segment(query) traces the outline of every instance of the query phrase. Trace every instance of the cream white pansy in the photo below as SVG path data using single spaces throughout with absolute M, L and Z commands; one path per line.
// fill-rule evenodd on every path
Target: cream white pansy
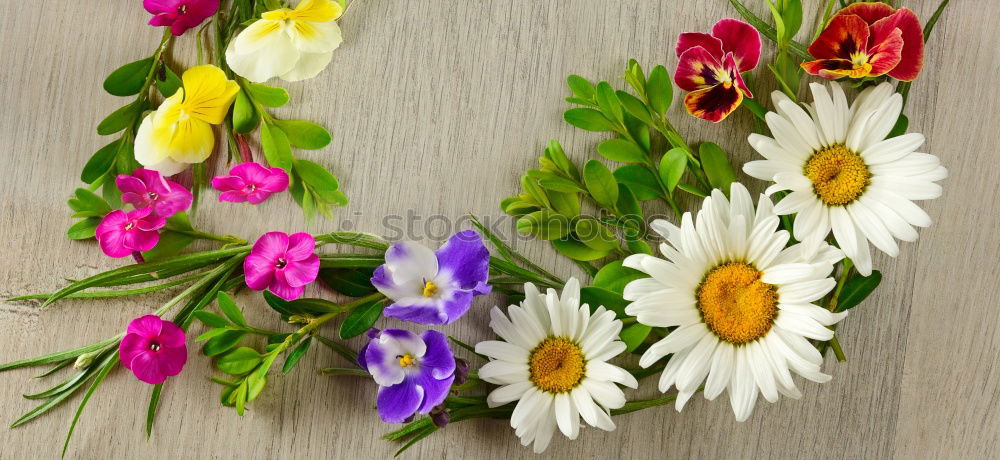
M 260 20 L 253 23 L 231 40 L 226 50 L 226 62 L 234 72 L 251 81 L 259 83 L 277 76 L 286 81 L 297 81 L 314 77 L 330 64 L 333 52 L 342 42 L 341 30 L 335 21 L 344 12 L 338 3 L 330 0 L 303 0 L 293 9 L 283 8 L 263 13 Z
M 188 69 L 182 76 L 183 87 L 163 102 L 159 107 L 144 118 L 137 131 L 134 148 L 135 159 L 146 168 L 158 171 L 166 177 L 183 171 L 189 164 L 204 162 L 211 154 L 216 143 L 212 126 L 222 123 L 239 90 L 238 83 L 228 79 L 222 70 L 212 65 L 200 65 Z
M 517 400 L 510 422 L 523 445 L 533 444 L 535 453 L 545 451 L 557 427 L 567 438 L 574 439 L 579 435 L 581 417 L 589 425 L 608 431 L 615 429 L 608 410 L 622 407 L 626 401 L 624 393 L 615 383 L 636 389 L 638 383 L 631 374 L 607 361 L 623 352 L 627 346 L 618 339 L 623 323 L 602 306 L 592 311 L 587 304 L 580 305 L 580 284 L 575 278 L 567 282 L 560 297 L 552 288 L 542 295 L 531 283 L 525 284 L 525 300 L 519 305 L 509 305 L 507 316 L 496 306 L 491 312 L 491 327 L 503 341 L 484 341 L 476 345 L 476 351 L 491 358 L 477 373 L 483 380 L 501 386 L 487 396 L 487 404 L 494 408 Z
M 902 111 L 903 99 L 886 83 L 864 90 L 850 106 L 840 84 L 831 83 L 829 92 L 824 85 L 813 83 L 810 87 L 815 102 L 803 108 L 778 91 L 772 94 L 777 113 L 770 112 L 765 117 L 773 138 L 751 133 L 749 140 L 752 147 L 767 159 L 748 162 L 744 167 L 745 173 L 756 178 L 775 182 L 767 193 L 788 189 L 791 193 L 774 206 L 778 215 L 798 213 L 793 229 L 795 238 L 813 248 L 832 231 L 839 245 L 863 275 L 870 275 L 873 267 L 868 242 L 892 257 L 898 256 L 899 248 L 895 240 L 914 241 L 917 237 L 916 228 L 931 225 L 931 218 L 912 201 L 934 199 L 941 195 L 942 187 L 935 183 L 948 175 L 937 156 L 916 151 L 924 142 L 923 134 L 913 133 L 887 138 Z
M 705 200 L 696 220 L 686 212 L 679 227 L 659 219 L 650 226 L 668 241 L 659 247 L 666 260 L 643 254 L 628 256 L 623 264 L 651 276 L 628 283 L 623 296 L 631 302 L 625 311 L 643 325 L 674 328 L 667 337 L 650 346 L 639 361 L 645 368 L 672 354 L 659 380 L 659 390 L 665 392 L 675 385 L 678 391 L 676 407 L 679 411 L 704 382 L 704 396 L 711 401 L 726 390 L 738 421 L 747 420 L 760 393 L 772 403 L 780 396 L 801 397 L 789 371 L 816 382 L 827 382 L 831 377 L 820 372 L 822 356 L 807 339 L 829 340 L 834 332 L 826 327 L 840 321 L 847 313 L 832 313 L 814 304 L 836 285 L 830 276 L 834 264 L 843 257 L 841 251 L 822 242 L 810 255 L 799 243 L 786 248 L 790 236 L 786 230 L 778 230 L 779 220 L 768 198 L 762 194 L 755 209 L 748 191 L 740 184 L 732 183 L 730 200 L 717 190 Z

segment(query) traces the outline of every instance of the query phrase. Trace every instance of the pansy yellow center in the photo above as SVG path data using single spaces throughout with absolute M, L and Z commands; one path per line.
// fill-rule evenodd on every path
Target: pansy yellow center
M 762 273 L 751 265 L 741 262 L 732 262 L 718 266 L 709 272 L 697 289 L 697 306 L 708 328 L 721 339 L 732 344 L 745 344 L 762 337 L 769 331 L 777 314 L 777 295 L 775 287 L 760 280 Z
M 580 347 L 568 339 L 559 337 L 549 337 L 539 344 L 531 353 L 529 360 L 530 381 L 539 389 L 551 393 L 561 393 L 570 391 L 580 383 L 585 373 L 585 361 Z
M 814 191 L 826 205 L 847 205 L 859 197 L 870 182 L 870 173 L 867 166 L 858 154 L 849 150 L 845 146 L 838 144 L 815 153 L 809 158 L 804 169 L 804 174 L 813 184 Z
M 869 61 L 869 57 L 866 53 L 857 52 L 851 54 L 851 60 L 853 68 L 843 71 L 849 78 L 862 78 L 870 75 L 873 66 Z
M 415 362 L 412 355 L 408 354 L 405 354 L 399 358 L 399 365 L 404 368 L 412 366 L 416 363 Z
M 433 281 L 426 281 L 425 285 L 423 289 L 423 295 L 426 297 L 432 297 L 438 292 L 438 288 Z

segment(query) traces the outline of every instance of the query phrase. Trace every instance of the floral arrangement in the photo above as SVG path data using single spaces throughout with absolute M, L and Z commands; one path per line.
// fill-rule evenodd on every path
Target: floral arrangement
M 915 202 L 939 197 L 947 172 L 935 155 L 918 152 L 925 136 L 907 132 L 906 98 L 923 65 L 923 49 L 948 0 L 924 24 L 911 10 L 884 2 L 824 2 L 809 46 L 794 40 L 805 20 L 799 0 L 768 0 L 773 25 L 731 0 L 737 19 L 721 19 L 711 30 L 680 33 L 674 48 L 679 61 L 672 74 L 661 64 L 647 72 L 632 59 L 623 72 L 628 91 L 571 74 L 564 121 L 583 130 L 611 134 L 595 150 L 616 169 L 595 158 L 574 164 L 554 139 L 520 181 L 522 192 L 499 202 L 521 232 L 551 243 L 555 251 L 575 262 L 587 279 L 560 278 L 512 248 L 476 218 L 435 250 L 409 240 L 391 244 L 372 234 L 345 232 L 321 234 L 268 232 L 252 240 L 201 232 L 191 223 L 199 199 L 211 186 L 221 202 L 258 204 L 288 192 L 307 215 L 331 216 L 331 207 L 348 203 L 333 175 L 321 165 L 295 156 L 291 148 L 321 149 L 331 142 L 329 132 L 313 122 L 277 119 L 266 110 L 290 102 L 286 90 L 263 84 L 275 77 L 291 83 L 318 76 L 343 40 L 337 23 L 350 5 L 334 0 L 144 0 L 151 27 L 164 27 L 164 37 L 151 56 L 113 70 L 103 85 L 111 95 L 136 98 L 100 123 L 98 134 L 119 136 L 87 161 L 70 207 L 79 221 L 68 230 L 69 239 L 95 239 L 104 255 L 135 262 L 73 282 L 55 292 L 22 296 L 10 300 L 41 300 L 40 309 L 65 299 L 140 296 L 176 288 L 181 290 L 155 311 L 123 324 L 123 333 L 79 348 L 0 365 L 0 370 L 49 365 L 39 377 L 69 376 L 49 389 L 24 395 L 41 403 L 11 425 L 25 424 L 83 391 L 63 451 L 86 404 L 109 373 L 121 365 L 150 388 L 145 434 L 151 434 L 163 386 L 193 361 L 214 365 L 221 403 L 242 415 L 266 390 L 279 357 L 282 374 L 290 373 L 313 346 L 326 346 L 342 357 L 345 364 L 320 370 L 321 375 L 371 378 L 377 417 L 398 427 L 384 438 L 402 444 L 397 454 L 449 424 L 476 418 L 506 419 L 521 443 L 543 453 L 557 431 L 574 440 L 584 425 L 613 431 L 616 416 L 672 403 L 678 411 L 698 392 L 711 401 L 726 392 L 736 420 L 747 420 L 759 400 L 802 397 L 793 374 L 820 384 L 831 379 L 821 368 L 827 351 L 846 361 L 835 327 L 881 283 L 871 247 L 893 257 L 932 220 Z M 675 87 L 684 91 L 683 105 L 690 116 L 718 124 L 744 106 L 757 122 L 747 142 L 762 157 L 741 166 L 747 175 L 770 185 L 756 197 L 740 182 L 726 152 L 710 141 L 691 146 L 666 117 Z M 489 325 L 497 338 L 469 345 L 436 329 L 460 320 L 489 293 L 507 297 L 507 307 L 492 307 Z M 233 295 L 245 288 L 257 292 L 290 329 L 276 332 L 249 324 Z M 178 73 L 166 62 L 172 40 L 187 35 L 198 43 L 198 64 Z M 206 163 L 215 154 L 217 129 L 234 167 L 209 181 Z M 626 392 L 656 374 L 661 398 L 630 401 Z M 770 77 L 778 88 L 766 102 L 753 85 Z M 672 211 L 674 220 L 645 218 L 657 201 Z M 303 298 L 307 285 L 326 285 L 331 298 Z M 184 251 L 197 238 L 217 245 L 205 251 Z M 774 61 L 761 66 L 763 44 L 775 46 Z M 196 343 L 207 360 L 190 360 L 188 346 Z M 321 326 L 339 321 L 336 337 L 325 335 Z M 407 323 L 431 327 L 418 334 Z

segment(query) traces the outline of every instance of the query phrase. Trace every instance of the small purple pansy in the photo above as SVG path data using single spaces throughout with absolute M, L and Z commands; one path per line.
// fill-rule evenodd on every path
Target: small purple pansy
M 160 384 L 168 377 L 178 375 L 187 361 L 186 337 L 183 330 L 172 322 L 166 321 L 155 315 L 146 315 L 132 321 L 128 326 L 127 331 L 119 346 L 119 355 L 122 365 L 133 372 L 138 379 L 149 384 Z
M 257 163 L 250 162 L 239 164 L 231 169 L 228 176 L 219 176 L 212 179 L 212 187 L 222 192 L 218 201 L 235 203 L 246 202 L 256 205 L 266 200 L 270 195 L 288 190 L 289 178 L 286 172 L 280 168 L 267 168 Z
M 122 202 L 131 204 L 137 209 L 152 208 L 152 215 L 168 218 L 180 212 L 186 211 L 191 205 L 193 200 L 193 194 L 179 183 L 167 180 L 157 171 L 145 169 L 136 169 L 132 175 L 119 175 L 116 179 L 117 188 L 122 192 L 121 197 Z
M 452 323 L 466 313 L 470 307 L 474 296 L 487 294 L 492 290 L 488 283 L 490 255 L 477 232 L 467 230 L 454 235 L 435 252 L 424 246 L 411 242 L 398 242 L 385 252 L 385 264 L 377 268 L 371 280 L 372 285 L 394 302 L 384 310 L 384 316 L 425 325 L 440 325 Z
M 368 371 L 380 387 L 377 398 L 377 410 L 382 420 L 388 423 L 403 423 L 409 420 L 416 414 L 428 414 L 445 399 L 455 378 L 456 363 L 446 337 L 438 331 L 426 331 L 420 337 L 410 331 L 398 329 L 386 329 L 374 335 L 371 341 L 360 350 L 358 364 Z
M 316 240 L 308 233 L 297 233 L 290 235 L 280 232 L 268 232 L 257 240 L 244 262 L 244 271 L 247 286 L 254 290 L 262 290 L 267 289 L 284 300 L 291 301 L 300 297 L 307 285 L 317 278 L 321 260 L 314 253 Z
M 104 217 L 95 230 L 95 236 L 103 252 L 108 256 L 114 258 L 121 258 L 129 256 L 136 252 L 144 252 L 153 249 L 159 241 L 160 236 L 158 230 L 164 226 L 166 221 L 164 217 L 152 214 L 153 208 L 148 207 L 128 212 L 119 210 L 113 211 Z

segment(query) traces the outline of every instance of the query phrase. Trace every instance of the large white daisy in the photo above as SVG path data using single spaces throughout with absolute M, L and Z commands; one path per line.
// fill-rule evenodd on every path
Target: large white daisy
M 542 295 L 531 283 L 525 284 L 525 299 L 521 304 L 508 306 L 508 317 L 497 307 L 492 308 L 490 326 L 503 341 L 486 341 L 476 344 L 476 351 L 492 359 L 479 370 L 479 378 L 501 386 L 488 395 L 487 402 L 491 408 L 518 401 L 511 417 L 511 425 L 524 446 L 534 442 L 534 452 L 541 453 L 548 446 L 556 427 L 568 438 L 575 439 L 579 433 L 581 416 L 588 425 L 609 431 L 615 428 L 608 410 L 622 407 L 626 401 L 624 394 L 615 383 L 635 388 L 639 385 L 631 374 L 607 361 L 623 352 L 627 346 L 618 340 L 622 325 L 613 312 L 601 306 L 592 311 L 587 304 L 580 305 L 580 284 L 572 277 L 564 287 L 561 298 L 552 288 Z
M 822 242 L 810 255 L 799 243 L 788 247 L 789 233 L 778 229 L 779 221 L 767 196 L 761 195 L 755 210 L 749 194 L 741 184 L 732 183 L 730 201 L 718 189 L 705 199 L 696 219 L 685 212 L 679 228 L 664 220 L 655 220 L 650 226 L 668 240 L 659 246 L 666 260 L 643 254 L 628 256 L 623 264 L 651 276 L 630 282 L 625 288 L 624 297 L 631 302 L 625 312 L 648 326 L 674 328 L 665 338 L 652 345 L 641 357 L 640 366 L 648 367 L 667 355 L 672 355 L 659 380 L 659 391 L 666 392 L 674 385 L 679 390 L 675 408 L 680 411 L 704 380 L 704 396 L 711 401 L 727 389 L 736 418 L 743 422 L 751 413 L 759 392 L 772 403 L 782 394 L 796 399 L 801 395 L 792 379 L 790 370 L 814 382 L 827 382 L 831 377 L 820 372 L 822 356 L 807 339 L 830 340 L 834 332 L 826 327 L 844 318 L 812 303 L 832 290 L 836 281 L 830 277 L 834 264 L 844 256 L 839 250 Z
M 935 182 L 946 178 L 947 172 L 935 155 L 915 152 L 924 142 L 923 134 L 911 133 L 886 139 L 902 111 L 903 99 L 886 83 L 864 90 L 850 106 L 840 84 L 831 83 L 829 93 L 824 85 L 812 83 L 813 104 L 801 107 L 780 92 L 771 93 L 777 113 L 768 112 L 766 122 L 774 138 L 752 133 L 749 137 L 750 145 L 766 159 L 745 163 L 744 171 L 755 178 L 776 182 L 767 193 L 786 189 L 792 192 L 775 206 L 775 213 L 782 215 L 798 213 L 793 230 L 795 238 L 813 248 L 832 231 L 839 246 L 865 277 L 872 272 L 872 264 L 868 242 L 894 258 L 900 252 L 895 239 L 914 241 L 918 236 L 913 226 L 925 227 L 931 224 L 931 218 L 912 201 L 938 198 L 943 190 Z

